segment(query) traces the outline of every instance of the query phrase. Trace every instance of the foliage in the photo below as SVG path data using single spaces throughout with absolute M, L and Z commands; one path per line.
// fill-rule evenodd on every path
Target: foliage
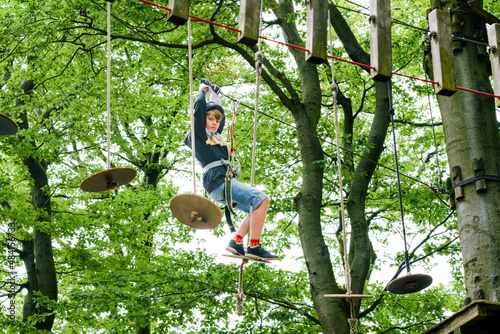
M 113 2 L 111 78 L 111 166 L 134 167 L 139 174 L 129 185 L 104 193 L 84 193 L 77 187 L 83 179 L 106 168 L 106 21 L 103 1 L 12 1 L 1 7 L 0 68 L 4 76 L 0 86 L 0 111 L 22 124 L 25 113 L 29 126 L 14 137 L 0 137 L 0 204 L 2 229 L 13 221 L 20 251 L 37 229 L 51 235 L 58 286 L 58 302 L 52 306 L 56 317 L 53 333 L 124 333 L 149 323 L 156 333 L 317 333 L 321 331 L 315 307 L 310 294 L 308 277 L 299 249 L 296 205 L 294 199 L 301 187 L 303 167 L 299 140 L 292 114 L 276 97 L 269 85 L 261 85 L 255 180 L 272 198 L 264 241 L 285 258 L 296 257 L 299 268 L 275 268 L 254 263 L 244 268 L 245 312 L 242 318 L 235 317 L 233 295 L 237 292 L 238 266 L 218 263 L 211 250 L 203 249 L 203 237 L 175 221 L 167 206 L 174 194 L 190 189 L 189 155 L 182 142 L 189 125 L 189 79 L 187 73 L 187 28 L 165 22 L 165 12 L 133 0 Z M 424 184 L 438 183 L 436 167 L 424 157 L 435 150 L 425 87 L 413 81 L 394 79 L 394 100 L 397 122 L 397 146 L 402 174 L 402 195 L 413 261 L 432 272 L 431 259 L 438 254 L 450 257 L 457 281 L 461 279 L 457 260 L 456 223 L 440 195 L 432 193 Z M 242 182 L 250 182 L 255 71 L 242 56 L 256 51 L 244 45 L 239 53 L 217 42 L 205 23 L 192 21 L 193 70 L 196 75 L 209 78 L 250 108 L 242 105 L 237 117 L 235 144 L 244 169 Z M 391 136 L 386 136 L 386 148 L 371 182 L 365 206 L 376 258 L 373 271 L 390 270 L 395 277 L 403 269 L 402 241 L 397 244 L 389 237 L 402 235 Z M 360 332 L 374 333 L 412 326 L 411 334 L 442 319 L 446 313 L 459 307 L 457 289 L 434 287 L 418 295 L 394 296 L 384 292 L 384 282 L 370 280 L 366 290 L 384 301 L 361 320 Z M 334 117 L 329 89 L 332 68 L 325 64 L 318 66 L 323 98 L 320 122 L 311 132 L 320 137 L 325 160 L 315 162 L 324 168 L 322 227 L 337 278 L 343 276 L 343 253 L 337 236 L 340 222 Z M 341 139 L 352 142 L 342 155 L 357 164 L 363 152 L 371 149 L 367 144 L 376 104 L 373 84 L 367 72 L 353 65 L 335 62 L 334 73 L 343 95 L 352 102 L 354 130 Z M 393 36 L 394 68 L 407 74 L 422 76 L 420 32 L 397 26 Z M 290 54 L 282 47 L 267 42 L 261 47 L 272 68 L 284 77 L 299 97 L 303 97 L 301 79 Z M 47 164 L 48 186 L 44 189 L 51 197 L 50 213 L 32 204 L 33 176 L 24 162 L 27 157 Z M 237 2 L 193 1 L 192 14 L 208 19 L 214 13 L 217 22 L 236 26 Z M 368 25 L 355 13 L 345 12 L 345 17 L 363 48 L 369 50 Z M 422 27 L 427 4 L 398 2 L 402 9 L 412 5 L 415 11 L 399 19 Z M 9 332 L 35 332 L 33 325 L 47 314 L 34 314 L 11 326 Z M 270 17 L 272 2 L 266 1 L 265 34 L 276 39 L 282 34 Z M 296 14 L 288 19 L 303 27 L 306 14 L 302 2 L 296 2 Z M 445 169 L 442 128 L 436 127 L 440 168 Z M 215 26 L 216 37 L 235 43 L 235 33 Z M 27 274 L 22 267 L 24 258 L 17 259 L 17 284 L 27 283 Z M 344 167 L 344 185 L 362 176 Z M 30 95 L 21 93 L 20 86 L 28 79 L 35 84 Z M 344 47 L 335 47 L 334 56 L 348 58 Z M 228 237 L 222 226 L 212 232 L 221 239 Z M 276 79 L 276 83 L 286 96 L 289 88 Z M 18 306 L 24 303 L 20 294 L 15 298 Z M 9 322 L 2 313 L 2 328 Z M 4 244 L 9 235 L 1 233 Z M 8 273 L 0 272 L 2 282 Z M 372 304 L 366 301 L 360 311 Z M 18 307 L 18 320 L 24 315 Z M 0 257 L 6 263 L 5 251 Z

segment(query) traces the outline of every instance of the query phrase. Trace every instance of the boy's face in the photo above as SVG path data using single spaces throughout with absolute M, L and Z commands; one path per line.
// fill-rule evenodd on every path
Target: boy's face
M 220 124 L 220 120 L 217 120 L 215 115 L 214 111 L 208 111 L 206 115 L 206 127 L 210 132 L 215 133 L 218 129 Z

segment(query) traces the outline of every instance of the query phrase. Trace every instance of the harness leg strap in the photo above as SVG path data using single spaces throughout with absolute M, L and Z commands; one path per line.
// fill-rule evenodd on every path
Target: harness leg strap
M 235 228 L 232 222 L 231 215 L 231 214 L 229 210 L 227 204 L 224 208 L 225 213 L 226 221 L 231 232 L 234 233 L 236 232 Z
M 231 232 L 234 233 L 235 229 L 233 223 L 232 224 L 231 214 L 235 214 L 234 209 L 233 211 L 232 192 L 232 179 L 228 168 L 228 172 L 225 179 L 224 186 L 223 194 L 226 201 L 225 211 L 225 215 L 227 223 Z

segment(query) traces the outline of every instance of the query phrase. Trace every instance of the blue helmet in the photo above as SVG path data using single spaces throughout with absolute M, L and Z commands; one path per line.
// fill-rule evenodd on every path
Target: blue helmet
M 224 111 L 223 107 L 219 104 L 213 101 L 208 101 L 206 105 L 206 110 L 208 111 L 214 109 L 219 109 L 222 113 L 224 116 Z

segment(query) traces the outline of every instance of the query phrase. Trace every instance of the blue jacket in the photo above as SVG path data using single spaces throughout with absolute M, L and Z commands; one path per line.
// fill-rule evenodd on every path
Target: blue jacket
M 222 118 L 218 129 L 215 134 L 211 133 L 206 127 L 206 94 L 202 89 L 195 98 L 194 107 L 194 121 L 195 143 L 195 156 L 203 168 L 209 163 L 223 159 L 228 160 L 228 149 L 227 144 L 221 134 L 225 124 L 225 117 Z M 210 169 L 203 174 L 203 185 L 205 190 L 209 194 L 223 183 L 226 176 L 227 166 L 219 166 Z M 184 142 L 190 149 L 192 145 L 191 132 L 189 132 L 186 137 Z

